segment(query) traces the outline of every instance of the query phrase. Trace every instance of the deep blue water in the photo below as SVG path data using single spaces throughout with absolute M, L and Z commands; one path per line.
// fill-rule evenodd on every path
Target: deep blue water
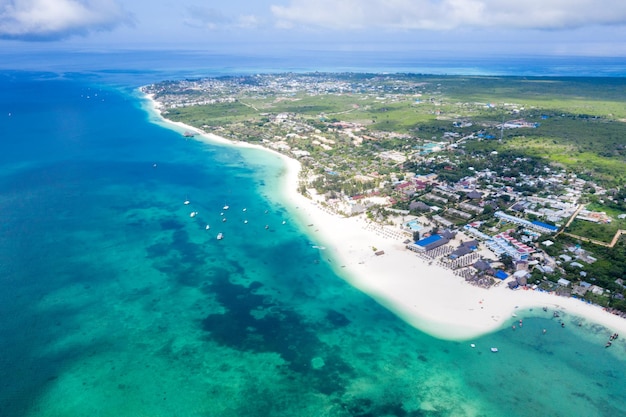
M 452 56 L 434 52 L 398 51 L 377 52 L 353 50 L 330 51 L 322 50 L 292 49 L 286 52 L 270 50 L 243 53 L 239 52 L 226 53 L 221 52 L 173 50 L 161 51 L 112 51 L 95 52 L 47 50 L 30 52 L 0 51 L 0 70 L 28 70 L 72 74 L 76 76 L 115 83 L 125 86 L 132 85 L 138 86 L 167 79 L 176 78 L 260 73 L 325 71 L 332 72 L 375 72 L 460 75 L 541 76 L 589 77 L 626 77 L 626 57 L 519 56 L 513 55 L 475 56 Z
M 44 72 L 4 71 L 0 76 L 0 375 L 0 415 L 12 416 L 271 416 L 574 416 L 613 416 L 626 414 L 626 351 L 620 342 L 608 350 L 602 346 L 608 330 L 587 324 L 578 328 L 570 317 L 565 330 L 548 314 L 533 312 L 515 333 L 507 329 L 474 341 L 477 347 L 434 339 L 411 327 L 344 282 L 311 238 L 278 198 L 282 162 L 270 153 L 200 143 L 155 123 L 134 89 L 144 83 L 194 74 L 278 70 L 283 63 L 209 56 L 167 61 L 150 53 L 121 62 L 101 58 L 48 62 Z M 36 61 L 25 56 L 19 63 L 30 70 Z M 500 346 L 498 355 L 490 354 L 488 346 Z M 361 63 L 374 69 L 380 61 Z M 220 242 L 215 237 L 220 230 L 226 237 Z

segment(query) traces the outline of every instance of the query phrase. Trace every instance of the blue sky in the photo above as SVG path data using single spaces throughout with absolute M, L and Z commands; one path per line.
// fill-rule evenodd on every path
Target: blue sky
M 304 45 L 310 48 L 434 51 L 463 54 L 525 54 L 626 56 L 626 1 L 622 0 L 226 0 L 0 0 L 0 49 L 38 47 L 98 48 L 102 49 L 155 48 L 199 49 L 215 51 L 237 48 L 255 50 L 259 48 Z

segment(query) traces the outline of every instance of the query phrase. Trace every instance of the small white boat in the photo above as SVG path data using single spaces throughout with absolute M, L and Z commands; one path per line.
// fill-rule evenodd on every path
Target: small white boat
M 221 233 L 218 233 L 217 238 L 217 240 L 222 240 L 223 238 L 223 233 L 219 232 Z
M 194 211 L 190 213 L 190 217 L 192 218 L 196 216 L 198 213 L 197 211 Z
M 473 343 L 471 344 L 470 345 L 471 348 L 475 348 L 477 346 Z
M 226 218 L 224 218 L 223 217 L 222 222 L 226 222 Z
M 248 222 L 248 220 L 244 220 L 244 224 L 247 224 Z
M 247 210 L 247 208 L 243 208 L 243 210 L 241 211 L 246 212 Z
M 282 221 L 283 226 L 285 223 L 286 225 L 286 221 Z
M 206 225 L 205 228 L 205 230 L 209 230 L 210 229 L 210 225 Z
M 228 210 L 229 208 L 228 204 L 227 206 L 226 204 L 223 208 L 223 210 Z
M 492 347 L 490 348 L 491 352 L 495 353 L 498 352 L 498 348 L 496 347 Z
M 190 203 L 190 201 L 189 200 L 185 200 L 184 203 L 184 205 L 189 205 Z

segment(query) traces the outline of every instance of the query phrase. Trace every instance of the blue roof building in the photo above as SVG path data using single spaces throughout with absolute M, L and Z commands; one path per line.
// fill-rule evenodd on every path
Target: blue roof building
M 447 244 L 450 240 L 449 238 L 442 236 L 438 234 L 435 234 L 420 240 L 412 244 L 407 245 L 408 249 L 418 252 L 425 252 Z
M 506 279 L 509 276 L 504 271 L 500 270 L 498 270 L 495 274 L 494 276 L 502 280 Z
M 538 221 L 532 221 L 531 223 L 540 228 L 548 229 L 549 230 L 553 232 L 559 231 L 557 230 L 560 229 L 556 226 L 555 226 L 545 223 Z

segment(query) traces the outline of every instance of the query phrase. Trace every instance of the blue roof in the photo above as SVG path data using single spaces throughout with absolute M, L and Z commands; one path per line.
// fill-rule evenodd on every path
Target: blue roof
M 422 246 L 426 246 L 443 238 L 442 237 L 442 236 L 436 234 L 420 240 L 416 242 L 416 245 Z
M 553 231 L 558 231 L 559 228 L 555 226 L 538 221 L 532 221 L 532 224 L 549 229 Z
M 503 271 L 499 270 L 495 273 L 495 277 L 500 279 L 503 280 L 507 278 L 509 276 Z

